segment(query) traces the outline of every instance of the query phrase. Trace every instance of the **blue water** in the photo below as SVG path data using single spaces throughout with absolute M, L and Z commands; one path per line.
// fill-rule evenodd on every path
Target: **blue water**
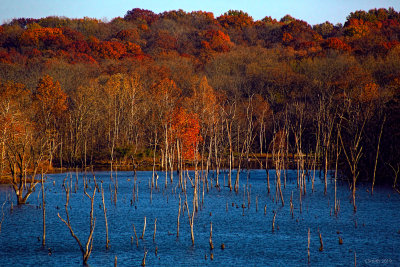
M 315 179 L 315 192 L 311 193 L 311 182 L 307 182 L 307 194 L 302 197 L 302 213 L 300 213 L 299 191 L 297 187 L 295 171 L 287 171 L 287 187 L 283 190 L 285 206 L 275 201 L 274 171 L 271 171 L 271 194 L 267 193 L 266 175 L 264 170 L 251 170 L 249 178 L 251 205 L 248 205 L 247 193 L 244 201 L 244 191 L 247 181 L 245 172 L 241 174 L 239 193 L 231 192 L 224 185 L 224 174 L 227 184 L 227 174 L 222 173 L 219 178 L 220 190 L 214 187 L 204 194 L 204 206 L 201 206 L 202 190 L 199 194 L 200 208 L 194 219 L 195 246 L 191 241 L 188 214 L 181 212 L 179 238 L 176 237 L 179 194 L 184 202 L 184 196 L 177 186 L 177 177 L 175 172 L 174 182 L 164 189 L 164 173 L 160 173 L 159 190 L 153 190 L 151 200 L 149 184 L 152 172 L 138 172 L 139 199 L 131 204 L 134 180 L 132 172 L 118 172 L 118 196 L 116 205 L 112 202 L 109 187 L 111 183 L 109 172 L 95 172 L 97 182 L 103 181 L 109 228 L 110 250 L 105 249 L 105 223 L 100 192 L 95 193 L 94 215 L 96 219 L 93 250 L 88 262 L 89 266 L 112 266 L 116 255 L 119 266 L 140 266 L 145 251 L 147 251 L 146 266 L 291 266 L 308 265 L 307 252 L 308 228 L 311 234 L 310 247 L 310 266 L 354 266 L 355 255 L 358 266 L 400 266 L 400 196 L 390 188 L 376 187 L 372 196 L 368 191 L 369 187 L 359 185 L 357 191 L 357 213 L 353 212 L 348 182 L 338 182 L 337 194 L 341 208 L 337 217 L 333 213 L 334 197 L 334 187 L 332 179 L 328 185 L 328 194 L 324 195 L 323 181 Z M 64 207 L 66 196 L 61 184 L 66 176 L 75 183 L 75 173 L 48 174 L 46 184 L 46 218 L 47 232 L 45 249 L 41 246 L 42 218 L 40 184 L 31 196 L 27 205 L 17 206 L 14 194 L 9 186 L 0 186 L 0 204 L 6 201 L 0 236 L 0 266 L 78 266 L 82 264 L 82 257 L 78 245 L 63 222 L 57 217 L 57 213 L 66 218 Z M 86 243 L 89 227 L 90 200 L 83 193 L 83 174 L 79 173 L 79 189 L 75 194 L 72 189 L 69 203 L 71 224 L 82 243 Z M 134 237 L 132 223 L 135 225 L 138 236 L 142 234 L 144 216 L 148 222 L 143 241 L 139 239 L 139 247 L 130 238 Z M 215 248 L 211 251 L 209 247 L 210 221 L 213 226 L 213 241 Z M 188 180 L 188 201 L 191 212 L 193 191 Z M 294 219 L 290 213 L 290 196 L 293 191 Z M 157 218 L 157 232 L 153 243 L 154 219 Z M 276 212 L 275 231 L 271 232 L 274 211 Z M 319 231 L 323 239 L 324 249 L 320 252 Z M 93 193 L 93 182 L 87 192 Z M 343 245 L 338 244 L 339 235 L 343 240 Z M 256 207 L 256 196 L 258 200 L 258 211 Z M 225 249 L 220 249 L 223 242 Z M 242 203 L 246 206 L 243 212 Z M 213 260 L 209 259 L 212 252 Z

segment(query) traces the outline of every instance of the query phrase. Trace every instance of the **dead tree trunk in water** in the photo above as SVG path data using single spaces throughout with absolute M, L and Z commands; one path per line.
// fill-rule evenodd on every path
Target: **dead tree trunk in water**
M 269 195 L 270 192 L 270 178 L 268 166 L 268 150 L 266 153 L 265 166 L 265 168 L 267 176 L 267 189 Z
M 295 121 L 293 123 L 292 128 L 293 134 L 294 132 L 296 150 L 297 158 L 296 160 L 297 164 L 297 182 L 300 188 L 300 193 L 304 194 L 305 196 L 306 192 L 306 186 L 304 164 L 304 154 L 302 148 L 302 140 L 304 129 L 303 125 L 304 113 L 304 105 L 299 103 L 295 103 L 294 117 Z
M 242 147 L 242 149 L 239 156 L 238 163 L 237 171 L 236 176 L 234 188 L 234 190 L 237 194 L 238 193 L 239 187 L 239 181 L 241 169 L 241 164 L 245 147 L 246 146 L 246 142 L 245 142 Z M 240 137 L 240 126 L 238 129 L 238 145 L 239 147 Z
M 232 124 L 231 122 L 229 126 L 227 125 L 228 134 L 229 146 L 229 167 L 228 182 L 228 186 L 230 189 L 231 192 L 232 190 L 232 170 L 234 163 L 233 149 L 232 142 Z
M 41 180 L 42 198 L 42 202 L 43 220 L 43 231 L 42 240 L 42 244 L 43 248 L 45 246 L 46 232 L 46 209 L 45 194 L 44 181 L 43 172 L 42 172 L 41 176 Z
M 136 231 L 134 224 L 132 224 L 135 236 L 136 242 L 136 246 L 139 247 L 138 237 Z
M 142 235 L 140 238 L 140 239 L 144 239 L 144 236 L 146 228 L 146 217 L 144 217 L 144 224 L 143 228 Z
M 377 151 L 375 160 L 373 176 L 372 186 L 371 190 L 371 194 L 373 194 L 375 181 L 376 171 L 378 160 L 380 145 L 380 143 L 382 135 L 384 125 L 386 118 L 386 116 L 384 116 L 384 118 L 382 122 L 379 136 L 378 141 L 377 147 Z
M 6 204 L 7 200 L 7 198 L 6 198 L 2 205 L 1 209 L 2 217 L 0 221 L 0 232 L 1 234 L 1 230 L 2 224 L 4 220 L 4 205 Z
M 69 194 L 69 188 L 65 183 L 65 179 L 64 182 L 64 187 L 66 194 L 66 198 L 65 211 L 67 219 L 65 220 L 61 217 L 59 213 L 57 215 L 60 219 L 66 225 L 70 231 L 71 236 L 75 239 L 78 244 L 82 254 L 83 260 L 83 264 L 86 265 L 91 253 L 93 245 L 93 234 L 95 226 L 96 218 L 93 217 L 94 207 L 93 209 L 94 203 L 94 199 L 96 191 L 96 186 L 94 186 L 94 190 L 92 196 L 91 196 L 86 192 L 86 188 L 84 191 L 86 196 L 91 200 L 90 221 L 90 227 L 88 239 L 84 248 L 79 238 L 77 237 L 72 228 L 69 216 L 68 208 L 70 192 Z M 94 181 L 95 183 L 95 179 L 94 177 Z
M 310 263 L 310 228 L 308 228 L 308 250 L 307 248 L 308 254 L 308 263 Z
M 359 123 L 349 120 L 347 121 L 350 126 L 354 128 L 350 134 L 353 136 L 350 136 L 350 140 L 349 144 L 345 145 L 344 141 L 342 136 L 341 129 L 338 130 L 338 134 L 340 139 L 343 151 L 347 162 L 349 166 L 352 177 L 352 193 L 354 213 L 357 209 L 356 204 L 356 183 L 359 173 L 358 168 L 358 164 L 360 160 L 362 155 L 362 151 L 363 147 L 361 145 L 361 141 L 365 124 L 367 117 L 366 115 L 361 126 L 355 124 Z M 359 116 L 361 114 L 355 114 Z
M 327 177 L 329 161 L 329 152 L 331 141 L 332 134 L 337 113 L 336 110 L 333 114 L 332 109 L 333 103 L 332 98 L 326 99 L 325 96 L 322 96 L 319 101 L 320 116 L 321 122 L 321 130 L 323 144 L 324 162 L 324 194 L 327 194 Z
M 212 240 L 212 222 L 210 222 L 210 235 L 209 242 L 210 248 L 211 250 L 215 248 L 214 247 Z
M 105 220 L 106 236 L 106 249 L 109 249 L 109 245 L 108 230 L 107 212 L 106 205 L 105 207 L 104 194 L 104 190 L 102 186 L 102 182 L 101 185 L 101 191 L 102 197 L 103 209 Z
M 233 144 L 232 127 L 236 112 L 236 102 L 232 104 L 234 105 L 230 107 L 229 114 L 225 113 L 225 117 L 226 127 L 228 137 L 229 147 L 229 167 L 228 182 L 228 186 L 231 192 L 232 190 L 232 170 L 234 167 L 234 161 Z
M 275 195 L 276 201 L 277 203 L 280 198 L 281 200 L 282 206 L 284 206 L 284 202 L 282 189 L 281 182 L 281 176 L 283 165 L 284 149 L 287 147 L 284 145 L 286 138 L 286 136 L 287 132 L 285 128 L 277 133 L 276 133 L 273 140 L 273 160 L 275 167 L 276 180 L 275 187 Z
M 177 237 L 179 237 L 179 233 L 180 221 L 181 205 L 181 198 L 179 193 L 179 206 L 178 210 L 177 225 Z
M 188 203 L 186 200 L 185 203 L 188 215 L 190 228 L 191 236 L 192 245 L 194 245 L 194 228 L 193 230 L 194 216 L 195 212 L 193 208 L 192 214 L 190 214 L 189 205 L 188 207 Z

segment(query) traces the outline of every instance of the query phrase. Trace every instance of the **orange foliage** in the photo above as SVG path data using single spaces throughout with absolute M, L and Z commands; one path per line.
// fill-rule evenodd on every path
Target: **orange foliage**
M 203 35 L 206 40 L 207 41 L 202 41 L 202 45 L 204 49 L 211 49 L 217 52 L 227 52 L 232 48 L 233 44 L 230 39 L 229 35 L 226 34 L 221 31 L 217 30 L 209 30 L 205 32 L 204 31 Z
M 24 85 L 19 83 L 15 83 L 11 81 L 4 81 L 0 80 L 0 95 L 1 111 L 4 111 L 8 108 L 5 107 L 11 104 L 9 103 L 14 103 L 14 104 L 18 102 L 18 99 L 20 99 L 27 95 L 28 91 L 26 90 Z M 5 106 L 2 105 L 7 105 Z
M 287 32 L 283 33 L 282 40 L 282 41 L 284 44 L 288 44 L 293 40 L 293 36 L 289 33 L 285 33 Z
M 69 42 L 67 38 L 64 35 L 62 29 L 58 28 L 36 28 L 34 29 L 29 29 L 23 32 L 20 37 L 20 41 L 22 46 L 34 46 L 38 48 L 42 48 L 51 47 L 57 48 L 66 46 Z
M 0 132 L 5 135 L 13 134 L 18 135 L 22 130 L 21 125 L 19 121 L 23 121 L 23 117 L 28 117 L 24 113 L 24 106 L 29 96 L 29 92 L 23 84 L 15 83 L 11 81 L 0 81 Z
M 217 18 L 218 22 L 220 23 L 222 27 L 226 28 L 230 28 L 231 27 L 237 29 L 241 29 L 247 26 L 252 26 L 254 22 L 252 17 L 250 16 L 246 13 L 242 11 L 235 11 L 231 10 Z
M 345 34 L 351 37 L 358 38 L 360 38 L 368 34 L 369 33 L 372 26 L 372 23 L 363 21 L 362 19 L 350 19 L 346 24 Z
M 146 24 L 143 24 L 139 25 L 139 28 L 143 31 L 148 31 L 149 29 L 149 28 Z
M 162 98 L 167 99 L 165 98 L 170 98 L 173 96 L 178 96 L 181 94 L 181 90 L 179 89 L 174 81 L 168 78 L 164 78 L 159 82 L 152 86 L 153 95 L 157 97 L 158 98 Z
M 0 52 L 0 63 L 8 63 L 8 64 L 12 63 L 11 57 L 10 56 L 6 49 L 1 49 Z
M 200 126 L 199 122 L 198 115 L 194 113 L 190 113 L 181 107 L 174 109 L 171 115 L 170 119 L 172 127 L 172 136 L 173 140 L 177 139 L 181 141 L 182 147 L 182 155 L 184 159 L 189 160 L 193 160 L 195 157 L 195 153 L 198 144 L 202 142 L 202 138 L 200 135 Z
M 190 110 L 199 115 L 199 117 L 201 124 L 210 125 L 216 122 L 218 103 L 216 93 L 212 87 L 209 84 L 205 76 L 200 79 L 193 89 L 193 93 L 191 97 L 187 102 L 188 106 L 190 105 Z
M 400 42 L 396 40 L 394 41 L 392 41 L 383 43 L 383 47 L 387 50 L 391 50 L 391 49 L 395 48 L 395 47 L 400 45 Z
M 105 41 L 101 42 L 95 39 L 93 39 L 93 40 L 90 44 L 92 50 L 92 54 L 96 57 L 103 58 L 115 59 L 119 59 L 126 53 L 126 49 L 124 45 L 122 43 L 114 41 Z
M 83 53 L 75 52 L 77 53 L 71 53 L 70 56 L 70 63 L 81 63 L 96 64 L 97 62 L 93 57 L 87 54 Z
M 34 99 L 38 106 L 37 115 L 38 113 L 38 118 L 43 120 L 42 122 L 46 124 L 50 123 L 50 119 L 54 119 L 62 115 L 67 109 L 67 96 L 62 90 L 60 85 L 58 81 L 54 82 L 52 76 L 46 75 L 39 80 L 34 96 Z
M 89 46 L 87 42 L 81 41 L 77 41 L 72 43 L 68 46 L 68 48 L 69 50 L 82 53 L 89 53 L 91 52 L 91 48 Z
M 166 119 L 175 107 L 177 102 L 181 95 L 181 90 L 179 89 L 174 81 L 168 78 L 164 78 L 157 83 L 152 86 L 150 91 L 152 100 L 154 101 L 153 109 L 155 109 L 157 114 L 160 118 L 163 123 L 167 123 L 169 119 Z M 163 75 L 162 73 L 159 74 Z
M 135 55 L 139 55 L 143 53 L 140 46 L 134 43 L 128 42 L 127 42 L 125 46 L 126 46 L 126 49 L 127 53 L 130 53 Z
M 370 102 L 378 99 L 379 98 L 378 85 L 372 82 L 370 83 L 365 84 L 362 90 L 360 95 L 358 97 L 359 101 L 362 102 Z
M 323 47 L 326 48 L 342 51 L 350 51 L 351 49 L 351 47 L 344 42 L 338 38 L 334 37 L 333 37 L 324 41 L 322 44 Z

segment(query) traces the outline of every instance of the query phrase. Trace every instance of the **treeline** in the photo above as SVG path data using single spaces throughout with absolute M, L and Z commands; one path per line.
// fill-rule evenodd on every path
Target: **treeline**
M 107 22 L 89 18 L 77 19 L 50 17 L 39 19 L 15 19 L 0 26 L 0 122 L 1 174 L 24 178 L 52 167 L 71 167 L 105 163 L 137 164 L 146 156 L 167 169 L 173 169 L 194 161 L 200 161 L 203 169 L 238 168 L 256 157 L 265 168 L 261 157 L 270 157 L 271 161 L 291 157 L 306 169 L 338 169 L 353 181 L 364 180 L 395 185 L 400 166 L 400 104 L 400 14 L 391 8 L 352 12 L 344 25 L 327 22 L 313 26 L 287 15 L 278 21 L 269 17 L 256 21 L 244 11 L 229 11 L 216 19 L 212 13 L 202 11 L 187 13 L 181 10 L 156 14 L 149 10 L 131 9 L 123 18 L 119 17 Z

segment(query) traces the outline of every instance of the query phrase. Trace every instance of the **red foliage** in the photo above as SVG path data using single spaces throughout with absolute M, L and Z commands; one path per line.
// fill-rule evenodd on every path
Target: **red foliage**
M 71 52 L 88 53 L 88 54 L 91 53 L 91 49 L 89 45 L 86 41 L 76 41 L 71 43 L 67 46 L 67 50 Z
M 46 125 L 48 125 L 50 118 L 56 119 L 54 118 L 61 116 L 63 112 L 67 110 L 67 96 L 62 90 L 60 85 L 58 81 L 54 82 L 52 76 L 46 75 L 39 80 L 34 96 L 34 100 L 38 103 L 38 118 L 41 118 Z
M 200 135 L 200 126 L 199 122 L 198 115 L 194 113 L 190 113 L 181 107 L 174 110 L 170 117 L 172 128 L 172 136 L 173 140 L 177 139 L 181 141 L 182 147 L 182 155 L 184 159 L 189 160 L 194 160 L 196 153 L 197 145 L 202 142 L 202 138 Z
M 293 37 L 290 33 L 284 32 L 282 38 L 282 42 L 285 44 L 290 44 L 290 43 L 293 39 Z
M 104 41 L 102 42 L 96 39 L 97 38 L 92 38 L 90 42 L 89 43 L 90 46 L 92 51 L 92 55 L 97 58 L 118 59 L 119 59 L 124 55 L 126 54 L 126 47 L 122 43 L 114 41 Z
M 87 54 L 83 53 L 75 52 L 77 53 L 74 53 L 70 54 L 71 58 L 71 63 L 83 63 L 96 64 L 97 62 L 93 57 Z
M 291 46 L 298 49 L 311 48 L 317 45 L 317 42 L 323 39 L 319 34 L 312 29 L 310 25 L 303 21 L 299 20 L 295 20 L 291 22 L 282 26 L 282 40 L 283 44 Z
M 135 55 L 139 55 L 143 54 L 142 50 L 140 46 L 134 43 L 129 42 L 128 41 L 125 45 L 127 53 L 129 53 Z
M 67 46 L 70 42 L 63 33 L 62 29 L 58 28 L 39 28 L 37 29 L 29 29 L 23 32 L 20 38 L 20 44 L 23 46 L 34 46 L 41 49 L 46 48 L 62 48 Z
M 343 41 L 341 39 L 334 37 L 333 37 L 326 40 L 322 43 L 322 47 L 325 48 L 337 50 L 342 51 L 350 51 L 351 49 L 351 47 Z
M 149 29 L 149 27 L 145 24 L 141 24 L 139 25 L 139 29 L 141 29 L 143 31 L 148 31 Z
M 365 22 L 364 20 L 360 19 L 351 19 L 346 22 L 345 27 L 345 34 L 350 37 L 359 38 L 360 38 L 370 33 L 371 27 L 372 29 L 373 24 L 369 22 Z
M 394 41 L 392 41 L 383 43 L 383 45 L 385 49 L 390 50 L 400 45 L 400 42 L 396 40 Z
M 0 49 L 0 63 L 8 63 L 8 64 L 12 63 L 12 61 L 10 56 L 7 50 L 5 49 Z
M 217 52 L 228 52 L 234 44 L 231 41 L 229 36 L 221 31 L 217 30 L 209 30 L 202 34 L 206 40 L 207 41 L 202 41 L 202 47 L 205 49 L 211 49 Z

